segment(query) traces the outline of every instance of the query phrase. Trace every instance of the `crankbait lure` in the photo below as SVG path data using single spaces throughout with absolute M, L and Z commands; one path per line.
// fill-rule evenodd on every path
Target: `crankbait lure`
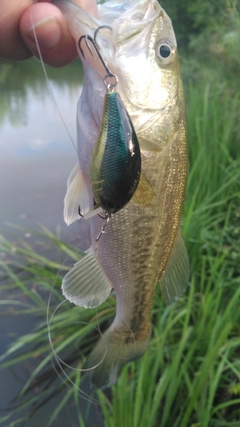
M 99 51 L 96 41 L 96 35 L 101 26 L 95 31 L 93 39 L 86 35 L 81 37 L 79 41 L 79 49 L 84 57 L 81 47 L 81 41 L 84 37 L 88 49 L 93 54 L 88 41 L 92 43 L 107 73 L 103 80 L 107 90 L 105 95 L 103 112 L 100 130 L 90 161 L 90 169 L 89 174 L 95 201 L 94 211 L 101 207 L 105 213 L 106 218 L 122 209 L 132 198 L 137 188 L 141 172 L 141 155 L 138 140 L 131 120 L 120 96 L 114 89 L 118 82 L 117 76 L 110 72 Z

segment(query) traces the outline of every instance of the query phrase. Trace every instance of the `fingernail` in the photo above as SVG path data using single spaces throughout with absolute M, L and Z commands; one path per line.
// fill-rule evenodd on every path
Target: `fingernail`
M 54 16 L 49 16 L 47 17 L 42 19 L 30 27 L 28 31 L 27 30 L 27 35 L 32 41 L 36 42 L 36 40 L 41 47 L 46 48 L 53 47 L 57 44 L 60 39 L 61 35 L 61 30 L 60 26 L 58 22 Z

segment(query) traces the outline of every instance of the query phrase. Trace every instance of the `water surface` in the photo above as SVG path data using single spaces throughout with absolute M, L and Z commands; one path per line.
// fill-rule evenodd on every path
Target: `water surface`
M 62 218 L 63 200 L 66 188 L 66 181 L 71 169 L 77 161 L 77 156 L 72 143 L 64 127 L 55 104 L 47 86 L 40 64 L 33 60 L 19 64 L 0 63 L 0 86 L 1 98 L 0 121 L 0 142 L 1 146 L 0 167 L 0 198 L 1 202 L 0 217 L 0 234 L 9 235 L 8 222 L 29 226 L 35 226 L 30 221 L 31 219 L 39 221 L 54 231 L 58 225 L 61 227 L 63 235 L 67 236 L 69 229 L 64 223 Z M 60 70 L 50 70 L 50 84 L 60 111 L 75 144 L 76 142 L 76 128 L 75 121 L 77 100 L 81 90 L 82 72 L 79 62 L 71 68 L 66 68 L 64 72 Z

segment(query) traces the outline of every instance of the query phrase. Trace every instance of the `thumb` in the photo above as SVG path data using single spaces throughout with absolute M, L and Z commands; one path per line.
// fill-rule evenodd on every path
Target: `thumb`
M 36 3 L 29 7 L 23 14 L 20 21 L 20 29 L 21 35 L 27 47 L 35 56 L 39 57 L 39 49 L 40 49 L 43 61 L 48 64 L 55 67 L 60 67 L 67 64 L 77 57 L 77 51 L 75 43 L 68 29 L 68 27 L 63 15 L 57 7 L 50 3 Z

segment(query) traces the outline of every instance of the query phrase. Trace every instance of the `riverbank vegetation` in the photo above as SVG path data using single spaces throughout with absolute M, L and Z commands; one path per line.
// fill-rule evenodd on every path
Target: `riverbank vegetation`
M 166 307 L 157 286 L 152 315 L 153 332 L 149 348 L 141 359 L 125 366 L 116 385 L 106 392 L 99 391 L 94 393 L 81 382 L 84 375 L 81 371 L 85 358 L 99 336 L 99 327 L 105 329 L 114 314 L 114 296 L 96 310 L 86 310 L 64 302 L 54 314 L 55 309 L 62 300 L 61 289 L 61 278 L 72 264 L 82 255 L 80 251 L 61 241 L 60 237 L 42 227 L 35 235 L 34 243 L 29 245 L 23 235 L 30 230 L 22 230 L 23 238 L 10 242 L 1 237 L 0 243 L 1 261 L 1 296 L 10 289 L 15 297 L 7 300 L 1 297 L 2 314 L 1 321 L 7 316 L 34 316 L 39 319 L 39 326 L 35 331 L 16 339 L 1 360 L 1 369 L 25 362 L 29 367 L 29 379 L 20 393 L 18 406 L 0 419 L 18 426 L 53 395 L 64 390 L 48 424 L 58 426 L 62 408 L 71 401 L 77 426 L 88 426 L 88 411 L 99 402 L 98 409 L 104 419 L 92 427 L 165 427 L 238 427 L 240 422 L 240 250 L 240 126 L 239 122 L 240 100 L 239 85 L 240 57 L 240 22 L 239 7 L 235 1 L 195 2 L 172 2 L 172 12 L 166 4 L 166 9 L 173 19 L 182 15 L 186 21 L 178 19 L 175 26 L 181 45 L 180 51 L 185 89 L 188 121 L 190 171 L 183 218 L 183 232 L 189 256 L 191 272 L 190 285 L 185 295 L 175 304 Z M 48 342 L 48 329 L 46 321 L 47 299 L 52 291 L 49 313 L 53 349 L 72 369 L 55 359 Z M 85 414 L 80 407 L 84 395 L 78 391 L 83 387 L 92 403 L 86 403 Z M 60 382 L 50 362 L 62 377 Z M 70 381 L 62 374 L 62 369 L 68 374 Z M 183 21 L 188 25 L 188 32 L 183 27 Z

